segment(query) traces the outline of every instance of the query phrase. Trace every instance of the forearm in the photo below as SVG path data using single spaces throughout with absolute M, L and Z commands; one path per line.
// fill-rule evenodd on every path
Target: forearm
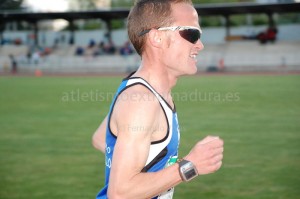
M 162 170 L 157 172 L 139 173 L 132 177 L 129 181 L 121 183 L 121 182 L 118 183 L 110 182 L 108 193 L 109 198 L 128 198 L 132 199 L 151 198 L 160 194 L 179 184 L 182 180 L 179 173 L 179 167 L 178 163 L 168 167 Z

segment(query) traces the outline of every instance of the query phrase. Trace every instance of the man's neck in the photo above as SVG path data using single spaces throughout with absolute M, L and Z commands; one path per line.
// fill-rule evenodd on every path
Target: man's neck
M 176 85 L 177 79 L 178 78 L 174 77 L 166 71 L 160 70 L 156 70 L 156 68 L 152 68 L 142 65 L 141 65 L 139 69 L 137 71 L 133 76 L 141 77 L 142 78 L 146 80 L 155 90 L 161 94 L 163 94 L 170 93 L 172 88 Z
M 172 105 L 171 89 L 175 86 L 177 81 L 177 77 L 176 77 L 169 72 L 165 67 L 154 63 L 146 63 L 148 62 L 142 60 L 141 66 L 140 66 L 138 70 L 133 76 L 140 77 L 144 79 L 162 96 Z

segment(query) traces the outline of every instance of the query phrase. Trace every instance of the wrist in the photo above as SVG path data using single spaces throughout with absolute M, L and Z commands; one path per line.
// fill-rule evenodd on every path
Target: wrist
M 195 166 L 191 161 L 184 159 L 180 159 L 176 162 L 179 164 L 179 171 L 182 181 L 188 182 L 189 181 L 198 176 L 198 172 Z

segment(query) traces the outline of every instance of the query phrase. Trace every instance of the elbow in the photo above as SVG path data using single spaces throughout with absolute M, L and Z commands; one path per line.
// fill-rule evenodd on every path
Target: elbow
M 111 199 L 123 199 L 125 198 L 121 195 L 114 192 L 108 192 L 107 195 L 108 198 Z
M 95 149 L 99 149 L 99 146 L 98 146 L 96 141 L 94 137 L 92 139 L 92 145 Z
M 108 198 L 111 199 L 133 199 L 129 197 L 126 191 L 121 191 L 119 188 L 118 190 L 116 189 L 113 190 L 109 188 L 107 194 Z
M 117 183 L 112 180 L 111 180 L 108 186 L 107 195 L 109 199 L 140 199 L 141 197 L 141 195 L 137 196 L 135 188 L 132 187 L 134 187 L 130 182 L 126 183 L 124 181 L 120 182 Z
M 97 139 L 97 137 L 95 136 L 93 136 L 92 141 L 92 145 L 95 149 L 99 150 L 104 153 L 105 151 L 105 141 L 103 140 Z

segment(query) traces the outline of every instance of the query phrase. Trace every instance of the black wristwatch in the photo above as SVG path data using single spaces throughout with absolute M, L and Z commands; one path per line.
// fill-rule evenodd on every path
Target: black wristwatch
M 193 163 L 184 159 L 183 159 L 177 163 L 179 163 L 179 172 L 181 176 L 182 180 L 186 182 L 189 181 L 198 176 L 198 173 L 196 168 Z

